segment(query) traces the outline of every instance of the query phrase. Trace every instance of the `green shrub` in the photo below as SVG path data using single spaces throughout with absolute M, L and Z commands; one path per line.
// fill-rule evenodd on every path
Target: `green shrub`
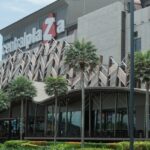
M 68 146 L 67 144 L 55 144 L 57 145 L 52 145 L 50 146 L 50 150 L 65 150 L 69 147 Z
M 3 144 L 0 144 L 0 150 L 35 150 L 33 149 L 40 150 L 129 150 L 129 142 L 125 142 L 111 143 L 85 143 L 85 148 L 81 148 L 81 143 L 79 142 L 57 142 L 55 146 L 53 142 L 41 141 L 31 141 L 23 140 L 25 141 L 15 140 L 10 140 L 12 141 L 7 141 Z M 150 141 L 137 141 L 135 142 L 134 143 L 134 150 L 150 150 Z
M 21 144 L 21 147 L 28 149 L 35 149 L 39 148 L 39 146 L 34 144 L 32 144 L 28 142 L 29 143 L 25 143 Z
M 80 146 L 79 144 L 69 144 L 66 143 L 62 144 L 50 145 L 50 150 L 75 150 L 81 147 Z
M 85 148 L 106 148 L 107 146 L 107 144 L 105 143 L 85 143 Z
M 123 146 L 119 143 L 108 143 L 107 145 L 107 149 L 108 148 L 115 150 L 123 150 Z
M 150 141 L 145 141 L 147 148 L 147 150 L 150 150 Z
M 104 148 L 81 148 L 79 149 L 77 150 L 110 150 L 112 149 Z
M 150 150 L 150 141 L 138 141 L 134 142 L 134 149 L 137 150 Z M 121 142 L 119 143 L 123 146 L 123 150 L 129 150 L 129 142 Z
M 134 149 L 137 150 L 150 150 L 150 141 L 137 141 L 139 142 L 135 142 L 134 145 Z
M 118 142 L 122 145 L 122 149 L 125 150 L 129 150 L 129 142 Z
M 146 143 L 142 142 L 138 142 L 137 144 L 137 141 L 134 145 L 134 149 L 137 150 L 147 150 L 147 148 Z
M 11 141 L 6 141 L 4 144 L 5 148 L 10 149 L 8 148 L 12 149 L 10 148 L 14 149 L 18 149 L 16 148 L 21 147 L 22 144 L 27 142 L 28 141 L 15 140 L 9 140 Z
M 40 146 L 46 146 L 50 144 L 46 141 L 29 141 L 30 144 L 32 144 Z
M 4 150 L 4 144 L 0 144 L 0 150 Z

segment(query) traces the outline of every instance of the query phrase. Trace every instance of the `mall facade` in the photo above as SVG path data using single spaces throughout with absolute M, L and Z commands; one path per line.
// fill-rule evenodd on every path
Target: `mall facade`
M 84 39 L 93 43 L 98 50 L 97 54 L 101 61 L 92 74 L 88 69 L 85 73 L 85 99 L 86 103 L 85 108 L 85 140 L 128 140 L 129 135 L 128 132 L 129 126 L 128 122 L 129 86 L 129 75 L 127 67 L 127 56 L 129 52 L 130 39 L 129 32 L 130 34 L 129 20 L 130 16 L 129 9 L 130 2 L 127 0 L 59 0 L 22 19 L 0 30 L 3 40 L 2 62 L 0 65 L 0 88 L 5 88 L 9 82 L 18 76 L 22 75 L 33 81 L 38 92 L 36 97 L 32 100 L 24 101 L 24 139 L 45 139 L 49 140 L 53 139 L 54 133 L 54 122 L 55 118 L 54 109 L 54 97 L 49 97 L 44 90 L 44 82 L 45 77 L 50 76 L 54 77 L 58 76 L 62 76 L 67 79 L 69 85 L 68 87 L 69 91 L 67 95 L 59 98 L 57 122 L 58 122 L 58 129 L 57 140 L 80 140 L 81 134 L 81 102 L 80 79 L 80 74 L 64 64 L 64 49 L 77 39 Z M 135 51 L 148 50 L 150 47 L 150 9 L 148 1 L 135 1 Z M 20 101 L 15 101 L 10 104 L 10 109 L 0 112 L 0 139 L 7 138 L 19 138 Z M 134 123 L 134 136 L 137 138 L 145 138 L 145 90 L 136 85 L 135 92 Z

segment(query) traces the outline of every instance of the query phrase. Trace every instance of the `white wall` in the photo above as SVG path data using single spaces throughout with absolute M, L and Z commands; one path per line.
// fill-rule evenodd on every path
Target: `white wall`
M 121 13 L 124 9 L 124 7 L 122 3 L 121 2 L 117 2 L 110 5 L 90 13 L 86 15 L 79 18 L 78 21 L 78 28 L 77 37 L 80 39 L 84 38 L 87 40 L 92 41 L 93 44 L 97 46 L 96 47 L 98 50 L 98 55 L 103 55 L 105 63 L 109 62 L 108 61 L 108 57 L 111 56 L 113 56 L 114 57 L 116 61 L 120 62 L 121 60 Z
M 135 25 L 135 31 L 138 31 L 138 37 L 141 37 L 141 50 L 143 51 L 150 50 L 150 7 L 146 7 L 146 8 L 135 11 L 135 21 L 134 19 Z M 130 51 L 130 14 L 127 15 L 126 28 L 126 51 L 127 49 L 126 53 Z

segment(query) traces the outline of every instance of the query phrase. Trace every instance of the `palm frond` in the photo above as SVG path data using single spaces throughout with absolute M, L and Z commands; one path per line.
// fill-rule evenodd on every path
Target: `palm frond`
M 65 63 L 71 67 L 75 69 L 79 69 L 80 67 L 80 70 L 82 65 L 83 68 L 84 69 L 90 66 L 92 70 L 98 63 L 98 61 L 99 59 L 96 52 L 97 50 L 93 44 L 89 41 L 87 42 L 83 39 L 80 41 L 78 40 L 73 43 L 74 44 L 70 46 L 66 49 L 65 54 L 66 58 L 65 59 Z
M 146 51 L 148 52 L 136 52 L 135 55 L 135 64 L 134 68 L 135 74 L 135 78 L 136 80 L 140 80 L 145 83 L 146 82 L 150 82 L 150 51 Z
M 9 103 L 9 99 L 7 93 L 3 92 L 5 91 L 0 90 L 0 111 L 1 111 L 8 108 Z
M 67 86 L 67 82 L 64 78 L 60 77 L 55 77 L 57 78 L 52 77 L 48 77 L 47 79 L 46 77 L 45 84 L 45 90 L 47 94 L 51 96 L 56 94 L 57 92 L 57 95 L 65 94 L 66 93 L 68 89 Z
M 11 81 L 8 87 L 8 94 L 9 98 L 13 100 L 16 99 L 32 98 L 36 96 L 36 89 L 33 85 L 31 81 L 26 78 L 22 76 L 18 77 L 16 79 Z

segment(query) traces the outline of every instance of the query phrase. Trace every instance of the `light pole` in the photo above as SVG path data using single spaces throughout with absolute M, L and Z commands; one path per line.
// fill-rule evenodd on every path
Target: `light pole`
M 134 0 L 130 0 L 130 90 L 129 105 L 129 128 L 130 144 L 130 150 L 134 150 Z

